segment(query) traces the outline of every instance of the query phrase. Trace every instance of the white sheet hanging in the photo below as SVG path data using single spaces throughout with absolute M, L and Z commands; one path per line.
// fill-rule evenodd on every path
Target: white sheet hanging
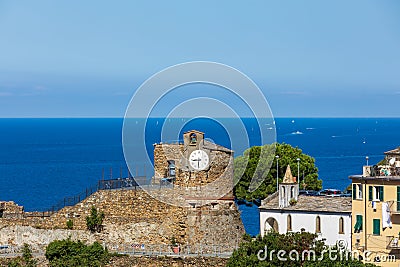
M 390 216 L 390 210 L 389 206 L 387 202 L 383 202 L 382 205 L 382 227 L 383 229 L 388 228 L 386 227 L 392 228 L 392 224 Z

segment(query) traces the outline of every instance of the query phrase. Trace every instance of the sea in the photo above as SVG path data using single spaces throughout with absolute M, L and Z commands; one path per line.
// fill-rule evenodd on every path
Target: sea
M 122 130 L 124 122 L 122 118 L 53 118 L 23 119 L 0 119 L 0 201 L 13 201 L 24 206 L 26 211 L 45 211 L 67 196 L 73 196 L 96 184 L 98 180 L 128 176 L 122 145 Z M 384 152 L 400 146 L 400 118 L 276 118 L 273 126 L 276 127 L 276 140 L 300 148 L 305 153 L 315 158 L 315 163 L 319 170 L 319 179 L 323 179 L 323 187 L 343 190 L 350 184 L 349 175 L 360 174 L 368 156 L 368 163 L 372 165 L 382 160 Z M 217 123 L 206 119 L 187 120 L 176 118 L 183 127 L 179 130 L 179 134 L 190 129 L 196 129 L 205 132 L 206 136 L 216 143 L 232 148 L 229 142 L 230 132 L 223 126 L 231 124 L 228 118 Z M 152 162 L 151 146 L 155 143 L 163 141 L 161 136 L 163 125 L 167 125 L 165 119 L 154 118 L 147 121 L 145 145 L 148 150 L 146 157 Z M 254 236 L 259 233 L 259 216 L 257 206 L 239 205 L 246 232 Z M 248 136 L 242 136 L 242 143 L 235 145 L 235 156 L 241 155 L 249 145 L 260 145 L 263 139 L 259 138 L 260 133 L 253 121 L 247 121 Z M 132 174 L 152 176 L 152 165 L 138 159 Z M 230 127 L 234 133 L 236 128 Z M 144 123 L 140 120 L 138 126 Z M 267 127 L 271 130 L 271 124 Z

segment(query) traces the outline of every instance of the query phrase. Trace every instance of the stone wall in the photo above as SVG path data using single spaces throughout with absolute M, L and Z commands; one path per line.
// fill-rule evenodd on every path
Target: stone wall
M 218 267 L 222 267 L 226 266 L 228 260 L 223 258 L 213 258 L 193 257 L 183 258 L 177 257 L 175 258 L 169 257 L 122 257 L 120 258 L 113 258 L 108 266 L 117 267 L 124 267 L 128 266 L 137 267 L 163 267 L 167 266 L 178 267 L 211 267 L 209 266 Z
M 22 217 L 14 218 L 0 218 L 0 244 L 7 244 L 20 246 L 24 243 L 28 243 L 34 246 L 43 247 L 55 239 L 63 239 L 71 235 L 73 239 L 86 241 L 90 243 L 96 240 L 102 243 L 113 244 L 169 244 L 172 236 L 182 244 L 196 245 L 200 243 L 221 246 L 226 251 L 232 251 L 236 246 L 237 238 L 242 236 L 244 229 L 239 212 L 233 201 L 217 200 L 207 205 L 200 207 L 193 206 L 183 207 L 168 205 L 154 198 L 143 190 L 133 190 L 100 190 L 74 206 L 64 208 L 58 212 L 48 217 L 29 217 L 30 213 L 26 213 Z M 86 218 L 89 214 L 92 206 L 104 212 L 105 218 L 103 225 L 102 233 L 91 234 L 86 228 Z M 158 194 L 170 196 L 173 189 L 159 188 Z M 66 223 L 69 219 L 73 221 L 73 230 L 66 229 Z
M 3 226 L 0 230 L 0 245 L 10 245 L 10 250 L 13 249 L 17 250 L 25 243 L 30 244 L 34 251 L 44 251 L 45 247 L 53 240 L 60 240 L 70 238 L 75 241 L 80 240 L 88 243 L 92 243 L 99 239 L 97 235 L 90 234 L 90 231 L 78 230 L 54 229 L 55 230 L 43 229 L 38 229 L 31 226 L 26 226 L 15 225 L 11 226 Z
M 157 184 L 160 183 L 160 179 L 168 177 L 168 160 L 174 160 L 175 162 L 177 174 L 175 175 L 179 177 L 181 174 L 182 164 L 182 160 L 184 145 L 176 143 L 177 144 L 166 144 L 160 143 L 154 145 L 154 171 L 155 173 L 153 183 Z
M 128 267 L 126 266 L 135 267 L 164 267 L 168 266 L 175 267 L 211 267 L 209 266 L 218 267 L 222 267 L 226 266 L 228 259 L 223 258 L 203 257 L 186 257 L 188 258 L 176 257 L 130 257 L 127 256 L 123 257 L 113 257 L 107 265 L 109 267 Z M 42 257 L 35 257 L 38 262 L 38 267 L 48 267 L 48 262 L 43 255 Z M 11 260 L 10 258 L 0 258 L 0 266 L 7 266 Z
M 23 207 L 18 205 L 12 201 L 0 201 L 0 218 L 10 218 L 12 217 L 17 218 L 22 217 L 23 213 L 24 215 L 24 211 Z

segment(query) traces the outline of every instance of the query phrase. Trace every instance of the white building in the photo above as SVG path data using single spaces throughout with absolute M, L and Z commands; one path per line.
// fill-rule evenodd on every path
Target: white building
M 279 193 L 275 193 L 264 200 L 259 208 L 260 212 L 260 230 L 262 237 L 268 231 L 272 229 L 280 233 L 295 232 L 305 231 L 317 234 L 319 239 L 324 239 L 327 245 L 334 245 L 340 240 L 344 240 L 349 247 L 351 244 L 351 217 L 352 203 L 350 197 L 309 196 L 299 196 L 299 186 L 292 174 L 288 165 L 283 181 L 279 186 Z

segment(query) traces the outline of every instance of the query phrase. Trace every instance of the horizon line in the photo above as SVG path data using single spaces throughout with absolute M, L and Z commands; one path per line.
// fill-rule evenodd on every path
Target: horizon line
M 258 119 L 400 119 L 400 116 L 396 117 L 397 116 L 373 116 L 369 117 L 365 116 L 358 116 L 350 117 L 352 116 L 347 117 L 341 116 L 333 117 L 335 116 L 303 116 L 305 117 L 297 116 L 277 116 L 269 118 L 270 117 L 264 118 L 255 118 Z M 78 116 L 66 117 L 61 116 L 59 117 L 0 117 L 0 119 L 125 119 L 125 117 L 113 116 L 106 116 L 102 117 L 98 116 L 81 116 L 83 117 Z M 194 119 L 198 117 L 146 117 L 148 118 L 140 117 L 133 117 L 129 119 L 189 119 Z M 238 117 L 223 117 L 218 116 L 213 118 L 226 119 L 237 119 Z M 245 119 L 253 119 L 256 117 L 240 117 L 238 118 Z M 200 116 L 197 118 L 205 118 Z

